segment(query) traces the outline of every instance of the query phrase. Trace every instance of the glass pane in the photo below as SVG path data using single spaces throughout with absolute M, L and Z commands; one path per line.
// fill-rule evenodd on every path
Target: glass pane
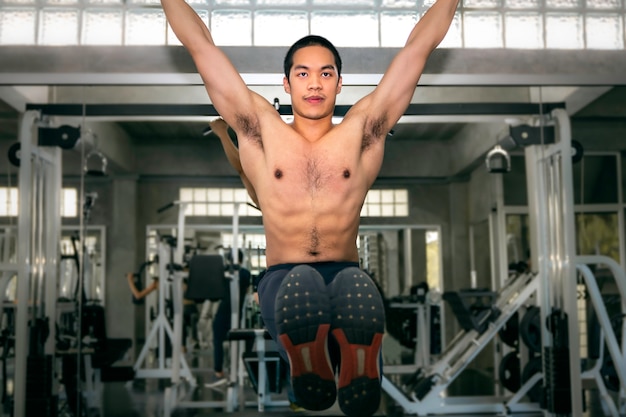
M 505 43 L 507 48 L 534 49 L 542 49 L 544 45 L 543 38 L 543 20 L 540 13 L 507 13 L 505 16 Z
M 497 48 L 503 46 L 502 33 L 502 18 L 499 12 L 465 12 L 463 16 L 465 47 L 490 48 Z
M 208 215 L 207 214 L 207 204 L 202 204 L 193 204 L 193 215 L 200 216 Z
M 306 5 L 307 1 L 305 0 L 257 0 L 256 3 L 261 6 L 266 5 L 283 5 L 287 6 L 296 5 Z
M 577 8 L 581 6 L 581 0 L 546 0 L 546 7 L 549 8 L 563 9 L 568 8 Z
M 79 0 L 44 0 L 41 2 L 48 6 L 52 6 L 73 4 L 77 4 Z
M 212 188 L 207 190 L 208 194 L 208 201 L 213 202 L 221 202 L 221 194 L 220 189 Z
M 440 266 L 441 262 L 439 249 L 440 249 L 438 232 L 432 231 L 426 231 L 426 260 L 427 282 L 430 290 L 441 290 L 442 286 L 440 275 Z
M 215 4 L 218 5 L 239 5 L 237 6 L 245 5 L 249 5 L 251 4 L 251 0 L 215 0 Z
M 246 11 L 237 11 L 220 10 L 212 12 L 211 25 L 211 31 L 215 42 L 219 45 L 238 45 L 243 46 L 252 44 L 252 22 L 251 13 Z
M 245 204 L 248 200 L 248 195 L 246 190 L 244 189 L 235 189 L 234 192 L 234 197 L 236 202 L 244 203 Z
M 163 45 L 165 41 L 165 34 L 166 22 L 164 14 L 162 10 L 138 9 L 128 11 L 126 19 L 126 36 L 125 43 L 128 45 Z
M 617 9 L 621 8 L 622 4 L 621 0 L 586 0 L 586 8 L 591 9 Z
M 206 189 L 200 188 L 195 188 L 193 191 L 193 201 L 198 202 L 203 202 L 208 201 L 207 198 L 207 194 Z
M 498 7 L 502 6 L 500 0 L 464 0 L 462 5 L 466 8 L 490 8 Z
M 504 3 L 505 7 L 513 9 L 518 9 L 537 8 L 541 5 L 539 0 L 504 0 Z
M 290 45 L 308 34 L 308 16 L 306 12 L 302 11 L 264 11 L 255 13 L 254 20 L 254 45 L 265 46 L 283 46 Z
M 367 195 L 367 197 L 366 201 L 369 203 L 376 203 L 380 202 L 380 190 L 370 190 Z
M 128 0 L 128 4 L 137 5 L 158 5 L 160 4 L 159 0 Z
M 382 0 L 381 5 L 384 7 L 399 7 L 414 8 L 418 5 L 417 4 L 416 0 Z
M 41 16 L 39 32 L 39 45 L 74 45 L 78 44 L 78 10 L 69 9 L 45 9 L 41 11 Z
M 373 47 L 379 45 L 378 32 L 378 18 L 376 13 L 370 12 L 356 12 L 350 13 L 328 12 L 313 12 L 311 18 L 311 32 L 326 37 L 337 46 L 366 47 Z M 358 30 L 346 30 L 346 28 L 358 28 Z
M 221 216 L 227 216 L 231 217 L 235 215 L 234 206 L 235 208 L 234 204 L 222 204 L 221 207 Z
M 576 221 L 577 251 L 577 255 L 603 255 L 609 257 L 620 263 L 619 247 L 618 218 L 617 213 L 578 213 L 575 217 Z
M 450 27 L 446 35 L 443 40 L 438 47 L 441 48 L 459 48 L 463 46 L 463 38 L 461 24 L 461 15 L 457 12 L 454 17 Z
M 77 194 L 77 190 L 73 188 L 63 188 L 61 196 L 61 215 L 64 217 L 76 217 L 77 215 L 78 198 Z
M 91 9 L 84 12 L 83 17 L 82 44 L 87 45 L 122 45 L 123 20 L 123 11 L 111 9 L 99 10 Z
M 381 209 L 380 205 L 370 205 L 368 208 L 368 216 L 375 217 L 380 217 Z
M 578 14 L 553 14 L 551 13 L 546 15 L 546 47 L 557 49 L 583 49 L 583 27 L 582 16 Z
M 32 5 L 37 3 L 36 0 L 2 0 L 4 1 L 0 1 L 0 4 L 7 5 L 15 5 L 19 6 L 28 5 Z M 5 6 L 0 7 L 1 8 Z
M 192 201 L 193 191 L 193 189 L 189 188 L 181 188 L 179 192 L 179 197 L 181 201 Z
M 613 155 L 585 155 L 579 163 L 573 164 L 573 176 L 574 198 L 575 204 L 605 204 L 618 203 L 618 191 L 617 158 Z
M 32 9 L 2 9 L 0 12 L 0 44 L 7 45 L 35 45 L 36 10 Z
M 624 48 L 624 33 L 623 29 L 622 16 L 617 14 L 609 15 L 602 15 L 588 14 L 586 17 L 586 26 L 585 30 L 586 38 L 586 46 L 590 49 L 606 49 L 615 50 Z
M 417 12 L 409 11 L 404 12 L 385 12 L 381 13 L 381 47 L 400 47 L 404 46 L 411 31 L 417 22 L 418 18 Z
M 224 202 L 234 202 L 234 190 L 232 189 L 222 189 L 221 196 L 221 201 Z
M 83 2 L 90 4 L 97 4 L 116 5 L 121 5 L 125 4 L 123 0 L 83 0 Z
M 360 6 L 374 6 L 374 0 L 312 0 L 312 4 L 315 6 L 337 5 Z
M 393 204 L 384 204 L 381 206 L 381 210 L 382 216 L 389 217 L 393 217 L 395 213 Z
M 207 215 L 212 216 L 220 216 L 221 214 L 221 204 L 208 204 L 207 206 L 208 210 L 207 211 Z
M 408 207 L 406 203 L 405 204 L 401 204 L 396 206 L 395 211 L 395 216 L 399 216 L 404 217 L 409 215 L 408 211 Z
M 406 190 L 395 190 L 395 199 L 396 203 L 408 203 L 408 191 Z

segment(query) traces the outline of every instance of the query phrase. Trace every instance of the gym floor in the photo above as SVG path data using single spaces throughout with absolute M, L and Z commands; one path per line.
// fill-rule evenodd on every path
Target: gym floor
M 101 403 L 101 409 L 93 408 L 84 410 L 80 417 L 165 417 L 165 390 L 170 384 L 167 379 L 137 379 L 129 382 L 107 382 L 103 384 Z M 214 380 L 210 355 L 196 351 L 187 355 L 187 360 L 197 381 L 196 389 L 190 390 L 188 384 L 181 384 L 180 401 L 223 401 L 225 388 L 216 387 L 212 388 L 205 387 L 205 383 Z M 256 407 L 250 405 L 243 410 L 229 413 L 220 408 L 175 408 L 170 417 L 193 417 L 216 416 L 248 417 L 260 415 Z M 317 416 L 328 417 L 343 416 L 336 403 L 331 409 L 321 412 L 302 411 L 298 412 L 293 411 L 287 406 L 266 407 L 265 414 L 278 417 L 289 416 Z M 597 390 L 587 390 L 585 400 L 587 409 L 583 417 L 597 417 L 605 415 L 598 399 Z M 380 409 L 374 416 L 400 417 L 405 415 L 384 393 Z M 69 406 L 61 394 L 59 403 L 64 411 L 58 412 L 58 417 L 73 417 L 79 415 L 69 411 Z M 244 387 L 244 397 L 247 402 L 256 401 L 256 395 L 248 380 Z M 280 393 L 272 393 L 272 400 L 288 400 L 284 386 Z M 514 414 L 513 417 L 541 417 L 543 414 Z M 0 417 L 11 416 L 11 410 L 0 409 Z M 462 383 L 469 386 L 476 383 L 476 379 L 471 377 Z M 472 417 L 495 417 L 491 414 L 487 415 L 467 414 Z M 446 417 L 462 417 L 447 414 Z

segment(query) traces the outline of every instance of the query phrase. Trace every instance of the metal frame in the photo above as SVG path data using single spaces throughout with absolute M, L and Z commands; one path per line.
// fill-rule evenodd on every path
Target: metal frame
M 169 378 L 175 384 L 179 383 L 181 375 L 185 378 L 195 387 L 196 382 L 181 350 L 182 334 L 182 275 L 175 271 L 170 272 L 168 265 L 171 262 L 182 264 L 184 245 L 185 203 L 175 202 L 178 207 L 178 221 L 177 246 L 172 255 L 172 248 L 162 242 L 158 242 L 159 270 L 158 303 L 158 313 L 134 366 L 135 372 L 135 378 Z M 142 367 L 151 348 L 151 344 L 154 340 L 158 340 L 158 349 L 157 367 Z M 172 289 L 172 299 L 174 312 L 173 327 L 166 315 L 166 293 L 168 289 Z M 168 364 L 165 355 L 166 337 L 168 337 L 173 348 L 171 362 Z
M 33 309 L 44 306 L 44 316 L 50 319 L 56 317 L 56 291 L 60 233 L 61 228 L 60 201 L 62 173 L 61 149 L 57 147 L 46 148 L 38 147 L 33 139 L 35 135 L 34 130 L 41 114 L 37 111 L 28 110 L 24 114 L 21 121 L 19 135 L 21 151 L 19 178 L 18 248 L 18 271 L 15 351 L 20 353 L 15 355 L 14 415 L 19 416 L 25 415 L 27 363 L 26 361 L 29 349 L 29 318 L 39 313 Z M 53 355 L 55 351 L 55 326 L 50 326 L 50 332 L 44 348 L 45 353 Z M 35 298 L 35 302 L 42 305 L 29 305 L 31 290 L 31 284 L 44 292 L 45 299 Z
M 578 346 L 579 339 L 575 259 L 575 232 L 570 123 L 569 118 L 564 111 L 557 109 L 551 115 L 556 125 L 557 140 L 555 144 L 530 146 L 525 149 L 525 153 L 531 246 L 531 263 L 542 278 L 537 301 L 541 311 L 541 323 L 546 323 L 553 308 L 557 308 L 567 316 L 569 346 Z M 569 350 L 569 373 L 571 400 L 571 415 L 582 416 L 582 396 L 578 395 L 582 391 L 579 349 L 574 348 Z M 546 326 L 542 326 L 542 345 L 544 353 L 554 348 L 554 341 Z M 546 361 L 544 357 L 544 374 L 546 374 Z

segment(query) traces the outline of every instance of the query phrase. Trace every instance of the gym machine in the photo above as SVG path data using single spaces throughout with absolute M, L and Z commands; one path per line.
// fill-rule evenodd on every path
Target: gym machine
M 584 263 L 596 263 L 611 264 L 610 260 L 589 259 L 575 256 L 572 179 L 572 159 L 581 156 L 581 150 L 572 145 L 569 118 L 564 110 L 556 107 L 548 116 L 540 115 L 535 126 L 525 125 L 511 127 L 509 133 L 488 156 L 500 159 L 500 164 L 488 165 L 490 172 L 500 173 L 508 171 L 505 144 L 525 147 L 525 153 L 531 234 L 532 272 L 516 276 L 495 295 L 489 309 L 481 309 L 482 314 L 466 315 L 460 323 L 463 330 L 450 344 L 448 349 L 436 363 L 419 369 L 410 382 L 398 388 L 387 376 L 383 378 L 383 389 L 395 400 L 405 413 L 419 415 L 461 413 L 497 413 L 505 415 L 521 412 L 542 412 L 546 415 L 582 415 L 583 382 L 595 384 L 600 393 L 603 406 L 609 416 L 624 411 L 624 339 L 619 345 L 606 313 L 593 276 Z M 498 334 L 522 307 L 535 308 L 533 312 L 537 325 L 535 330 L 541 359 L 534 362 L 535 372 L 526 376 L 516 392 L 501 398 L 447 398 L 445 391 L 451 382 L 477 353 Z M 576 347 L 580 344 L 577 305 L 577 267 L 583 275 L 602 329 L 601 345 L 606 344 L 613 371 L 600 372 L 601 361 L 589 370 L 582 370 L 580 352 Z M 468 307 L 457 293 L 447 299 L 456 306 L 458 319 Z M 610 379 L 620 393 L 618 406 L 611 402 L 606 387 Z M 612 269 L 617 281 L 624 283 L 623 272 L 614 264 Z M 622 312 L 626 301 L 624 289 L 620 287 Z M 522 402 L 527 395 L 532 401 Z
M 182 351 L 182 279 L 186 275 L 182 270 L 182 264 L 184 252 L 184 231 L 186 203 L 177 201 L 160 208 L 159 213 L 174 206 L 178 206 L 178 226 L 176 240 L 170 237 L 163 237 L 158 244 L 159 283 L 158 290 L 158 312 L 144 345 L 134 365 L 135 378 L 168 378 L 178 383 L 180 376 L 185 377 L 194 387 L 196 383 Z M 152 345 L 156 340 L 158 348 L 158 355 L 156 367 L 150 365 L 147 360 L 148 354 Z M 168 317 L 166 302 L 167 298 L 171 299 L 173 311 L 173 321 Z M 168 345 L 172 351 L 171 355 L 167 355 Z

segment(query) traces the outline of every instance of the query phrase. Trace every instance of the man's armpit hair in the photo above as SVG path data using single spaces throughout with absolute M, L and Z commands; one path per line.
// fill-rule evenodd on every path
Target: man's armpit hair
M 361 146 L 361 152 L 365 151 L 372 145 L 386 136 L 387 132 L 387 127 L 386 129 L 387 121 L 387 117 L 388 116 L 384 115 L 380 117 L 375 119 L 368 119 L 365 124 L 364 128 L 362 145 Z
M 259 146 L 263 147 L 262 140 L 259 122 L 257 117 L 249 114 L 236 114 L 236 122 L 239 129 L 242 134 L 246 137 L 258 143 Z

